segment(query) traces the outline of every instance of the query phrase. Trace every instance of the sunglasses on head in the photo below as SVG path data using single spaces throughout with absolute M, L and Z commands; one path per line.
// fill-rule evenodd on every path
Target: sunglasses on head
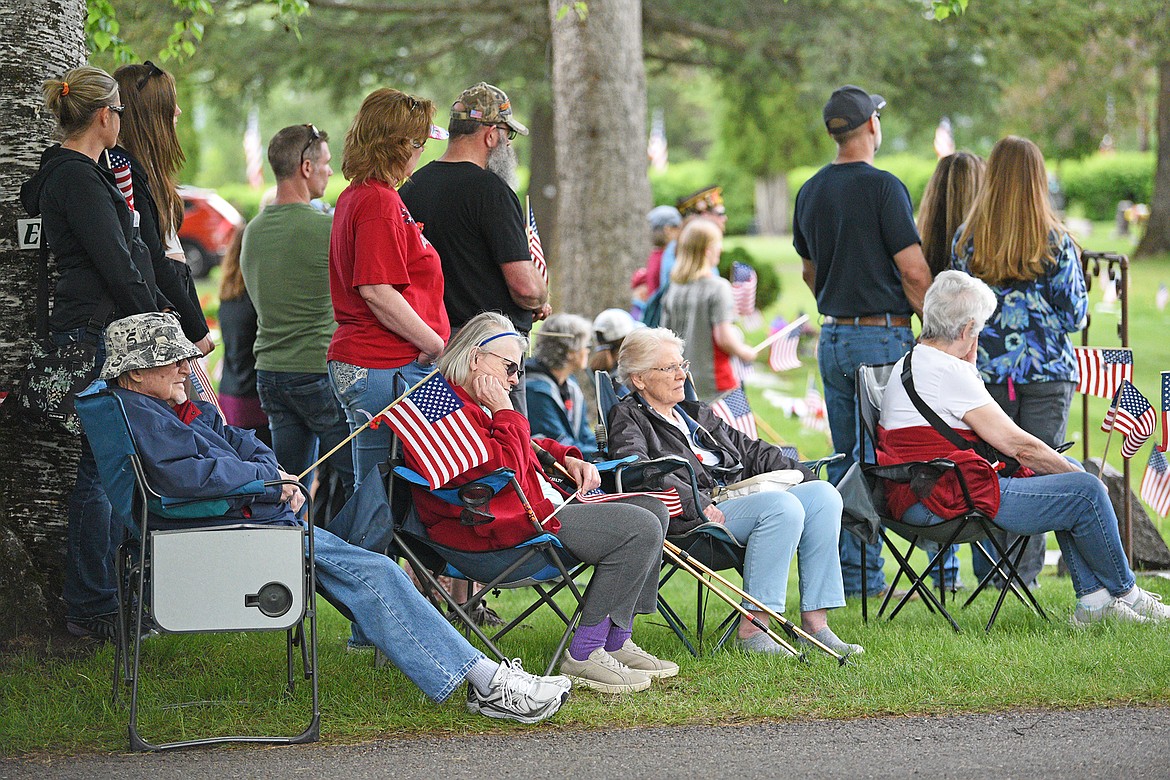
M 309 132 L 309 137 L 302 149 L 300 155 L 300 164 L 304 162 L 306 153 L 316 141 L 318 141 L 321 137 L 320 133 L 316 127 L 311 123 L 307 123 L 303 125 Z
M 164 75 L 164 71 L 152 62 L 148 60 L 143 63 L 148 70 L 136 83 L 136 88 L 139 92 L 152 77 Z

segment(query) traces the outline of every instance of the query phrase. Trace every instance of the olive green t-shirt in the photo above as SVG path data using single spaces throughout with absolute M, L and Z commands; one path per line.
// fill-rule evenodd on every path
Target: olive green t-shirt
M 332 218 L 308 205 L 299 204 L 270 205 L 248 224 L 244 234 L 240 263 L 246 287 L 258 314 L 258 330 L 254 350 L 257 370 L 303 373 L 325 373 L 327 349 L 335 327 L 329 284 L 328 256 Z

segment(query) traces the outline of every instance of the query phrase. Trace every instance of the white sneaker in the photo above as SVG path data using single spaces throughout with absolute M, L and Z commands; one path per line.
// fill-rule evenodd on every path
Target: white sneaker
M 633 669 L 619 662 L 602 648 L 596 648 L 585 661 L 578 661 L 566 650 L 559 670 L 575 683 L 607 693 L 624 693 L 640 691 L 649 688 L 651 684 L 651 677 L 643 671 Z
M 563 676 L 546 677 L 533 675 L 523 670 L 519 658 L 511 661 L 504 660 L 492 680 L 489 692 L 482 696 L 473 685 L 468 684 L 467 708 L 469 712 L 476 713 L 492 718 L 512 720 L 528 724 L 536 723 L 553 716 L 569 697 L 571 682 Z
M 1138 600 L 1129 607 L 1137 614 L 1144 617 L 1153 622 L 1159 622 L 1170 620 L 1170 607 L 1163 603 L 1162 595 L 1146 591 L 1138 587 Z
M 1144 623 L 1151 622 L 1146 616 L 1140 614 L 1119 598 L 1114 598 L 1100 608 L 1092 609 L 1078 603 L 1071 618 L 1072 625 L 1079 627 L 1084 627 L 1094 623 L 1110 621 Z M 1166 607 L 1159 605 L 1165 611 Z
M 652 678 L 666 678 L 676 676 L 679 671 L 679 666 L 674 662 L 658 658 L 641 648 L 631 639 L 627 639 L 621 648 L 615 651 L 607 651 L 612 658 L 630 669 L 641 672 Z

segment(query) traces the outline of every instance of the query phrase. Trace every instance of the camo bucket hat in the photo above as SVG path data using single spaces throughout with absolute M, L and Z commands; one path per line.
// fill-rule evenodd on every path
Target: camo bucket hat
M 146 369 L 169 365 L 183 359 L 198 357 L 202 354 L 183 334 L 178 319 L 170 313 L 144 313 L 123 318 L 108 324 L 105 336 L 106 359 L 100 375 L 101 379 L 109 380 L 134 369 Z
M 509 99 L 504 91 L 485 82 L 481 82 L 464 91 L 452 107 L 451 114 L 452 119 L 473 121 L 487 125 L 506 125 L 521 135 L 527 136 L 529 132 L 527 127 L 513 118 Z

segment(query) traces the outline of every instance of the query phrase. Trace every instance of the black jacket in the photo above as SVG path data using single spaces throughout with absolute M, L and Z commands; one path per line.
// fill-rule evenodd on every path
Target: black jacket
M 658 477 L 642 487 L 653 490 L 677 488 L 683 508 L 683 517 L 671 519 L 668 533 L 672 535 L 684 533 L 707 521 L 703 510 L 712 503 L 711 494 L 718 485 L 744 479 L 774 470 L 795 469 L 801 471 L 806 482 L 817 478 L 809 469 L 783 455 L 778 447 L 746 436 L 723 421 L 705 403 L 684 401 L 677 406 L 701 426 L 696 432 L 701 447 L 719 453 L 722 464 L 740 467 L 718 477 L 700 463 L 680 430 L 648 406 L 637 393 L 631 393 L 610 410 L 607 421 L 610 458 L 619 458 L 635 455 L 643 459 L 672 455 L 685 457 L 695 471 L 700 494 L 697 503 L 685 472 L 678 472 Z

